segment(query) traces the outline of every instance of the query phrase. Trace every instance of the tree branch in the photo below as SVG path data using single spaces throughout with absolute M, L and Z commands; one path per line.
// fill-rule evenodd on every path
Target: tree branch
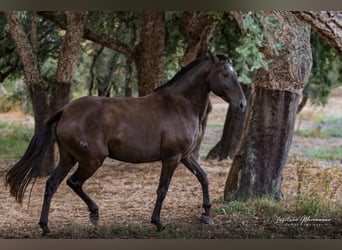
M 341 54 L 342 54 L 342 12 L 338 11 L 322 11 L 318 12 L 310 11 L 293 11 L 292 13 L 298 18 L 303 21 L 309 24 L 315 31 Z
M 128 57 L 128 58 L 133 59 L 134 53 L 133 54 L 134 49 L 125 43 L 122 42 L 111 38 L 106 35 L 97 32 L 92 30 L 85 27 L 83 35 L 83 38 L 94 42 L 116 51 L 123 54 Z M 38 15 L 45 19 L 50 21 L 54 23 L 62 29 L 66 30 L 66 24 L 64 20 L 55 15 L 55 13 L 51 11 L 37 11 Z

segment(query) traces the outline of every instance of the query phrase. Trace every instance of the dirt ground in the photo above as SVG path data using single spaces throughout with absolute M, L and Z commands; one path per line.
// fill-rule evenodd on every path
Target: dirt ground
M 155 227 L 150 223 L 150 217 L 154 206 L 160 171 L 160 163 L 146 164 L 129 164 L 107 159 L 104 164 L 85 185 L 85 190 L 97 203 L 100 209 L 100 225 L 108 225 L 113 224 L 125 226 L 133 224 L 149 228 Z M 4 186 L 4 176 L 8 166 L 13 163 L 15 159 L 0 160 L 0 199 L 1 203 L 0 210 L 0 238 L 41 238 L 41 232 L 37 223 L 39 219 L 46 178 L 38 179 L 32 190 L 29 208 L 28 203 L 29 192 L 27 192 L 22 206 L 16 203 Z M 166 226 L 175 230 L 187 225 L 199 225 L 199 217 L 202 212 L 202 197 L 201 188 L 196 178 L 183 166 L 179 166 L 175 173 L 162 208 L 161 217 Z M 90 225 L 86 206 L 73 192 L 67 185 L 63 182 L 54 197 L 51 204 L 49 224 L 53 234 L 63 236 L 63 231 L 76 225 Z M 224 186 L 232 160 L 216 161 L 208 161 L 200 160 L 201 164 L 208 176 L 210 185 L 210 195 L 213 200 L 219 200 L 222 196 Z M 208 122 L 219 123 L 224 121 L 226 113 L 227 105 L 217 98 L 213 98 L 213 111 L 210 115 Z M 207 145 L 201 152 L 202 156 L 206 154 L 208 149 L 217 142 L 223 129 L 217 126 L 209 127 L 204 140 Z M 342 93 L 331 98 L 328 106 L 322 111 L 329 112 L 335 116 L 342 116 Z M 318 143 L 324 143 L 311 138 L 303 144 L 303 138 L 294 138 L 291 154 L 300 154 L 304 147 L 309 147 Z M 19 114 L 6 114 L 0 116 L 0 119 L 8 119 L 31 122 L 33 118 Z M 342 146 L 341 138 L 335 138 L 327 143 Z M 292 170 L 285 168 L 285 180 L 291 177 Z M 214 221 L 222 226 L 222 222 L 219 218 L 214 216 Z M 308 106 L 304 112 L 312 112 L 315 108 Z

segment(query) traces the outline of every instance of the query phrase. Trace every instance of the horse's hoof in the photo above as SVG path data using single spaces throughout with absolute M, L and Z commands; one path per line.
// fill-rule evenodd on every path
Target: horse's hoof
M 43 232 L 42 231 L 42 236 L 47 236 L 50 232 L 50 231 L 47 225 L 42 224 L 44 223 L 39 223 L 39 225 L 41 228 Z
M 46 227 L 42 228 L 43 232 L 42 231 L 42 236 L 48 236 L 50 233 L 50 231 L 48 227 Z
M 213 225 L 214 223 L 211 217 L 203 214 L 202 216 L 201 214 L 200 220 L 202 223 L 210 225 Z
M 98 219 L 99 221 L 98 216 L 90 215 L 89 217 L 90 221 L 94 226 L 98 226 Z
M 160 232 L 164 230 L 165 228 L 165 226 L 160 223 L 158 224 L 157 225 L 157 232 Z
M 165 226 L 161 223 L 160 223 L 158 219 L 158 221 L 154 219 L 152 219 L 151 222 L 152 223 L 156 225 L 157 230 L 155 231 L 159 232 L 163 231 L 165 228 Z

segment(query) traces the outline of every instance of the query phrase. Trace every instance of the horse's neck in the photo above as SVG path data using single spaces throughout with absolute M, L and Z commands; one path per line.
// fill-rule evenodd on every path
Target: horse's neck
M 207 70 L 196 70 L 188 72 L 180 81 L 184 81 L 177 84 L 173 90 L 175 95 L 182 96 L 191 103 L 194 113 L 199 116 L 199 119 L 201 119 L 206 111 L 208 105 L 209 99 L 209 90 L 207 82 L 206 84 L 206 79 L 208 74 Z

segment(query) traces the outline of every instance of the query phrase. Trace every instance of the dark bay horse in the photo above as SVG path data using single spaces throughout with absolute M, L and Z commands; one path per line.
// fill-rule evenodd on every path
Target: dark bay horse
M 107 157 L 130 163 L 139 163 L 161 161 L 162 165 L 155 206 L 151 218 L 151 222 L 156 225 L 158 231 L 162 230 L 163 226 L 160 220 L 160 211 L 173 174 L 180 162 L 184 164 L 197 178 L 202 187 L 204 212 L 201 217 L 201 221 L 208 224 L 212 224 L 211 211 L 211 203 L 209 195 L 207 176 L 192 153 L 202 130 L 202 123 L 208 106 L 210 90 L 231 104 L 245 110 L 246 104 L 245 97 L 237 79 L 237 75 L 224 56 L 220 55 L 214 56 L 209 51 L 209 56 L 198 58 L 180 71 L 167 83 L 156 88 L 154 92 L 144 97 L 128 98 L 84 97 L 71 102 L 58 112 L 36 131 L 24 155 L 8 172 L 6 176 L 6 182 L 10 187 L 10 192 L 18 202 L 22 202 L 24 194 L 31 180 L 36 178 L 47 147 L 55 123 L 55 136 L 59 149 L 59 163 L 46 182 L 43 205 L 39 224 L 43 231 L 43 235 L 49 232 L 48 223 L 49 210 L 52 197 L 60 184 L 74 165 L 78 162 L 78 167 L 67 181 L 68 186 L 76 192 L 87 205 L 90 212 L 90 221 L 96 225 L 99 218 L 98 206 L 82 189 L 84 182 L 93 175 Z

